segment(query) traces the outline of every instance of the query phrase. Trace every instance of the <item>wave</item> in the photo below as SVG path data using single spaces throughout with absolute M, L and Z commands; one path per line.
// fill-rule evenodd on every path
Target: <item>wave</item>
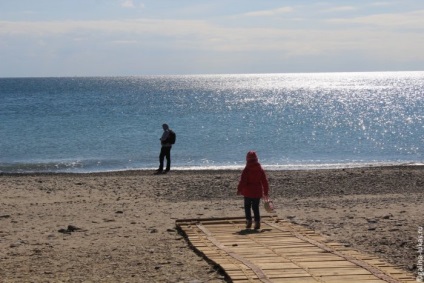
M 80 173 L 103 172 L 124 170 L 127 169 L 123 166 L 121 161 L 113 160 L 66 160 L 54 161 L 48 160 L 50 161 L 22 162 L 0 163 L 0 173 Z
M 27 163 L 21 162 L 0 164 L 0 174 L 11 174 L 20 173 L 24 174 L 31 173 L 93 173 L 114 172 L 136 170 L 153 170 L 157 167 L 138 165 L 134 164 L 130 165 L 116 160 L 103 161 L 93 160 L 86 160 L 82 161 L 59 161 L 39 162 Z M 407 166 L 413 166 L 424 165 L 424 163 L 410 162 L 402 162 L 356 162 L 334 163 L 314 163 L 292 164 L 262 164 L 263 168 L 270 171 L 287 170 L 309 170 L 332 169 L 362 168 L 369 167 Z M 172 167 L 172 170 L 179 171 L 212 170 L 243 170 L 244 164 L 233 165 L 219 164 L 213 165 L 177 165 Z

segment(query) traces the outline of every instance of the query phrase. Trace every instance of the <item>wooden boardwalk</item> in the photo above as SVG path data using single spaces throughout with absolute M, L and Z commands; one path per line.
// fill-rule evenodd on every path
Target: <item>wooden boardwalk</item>
M 393 283 L 406 282 L 416 282 L 414 276 L 377 258 L 348 248 L 338 243 L 330 242 L 315 232 L 289 222 L 270 217 L 263 217 L 261 230 L 245 230 L 245 220 L 241 218 L 203 219 L 186 219 L 176 221 L 177 228 L 186 235 L 189 241 L 196 250 L 220 267 L 233 282 L 284 282 L 292 283 L 327 282 L 364 282 L 368 283 L 387 282 Z

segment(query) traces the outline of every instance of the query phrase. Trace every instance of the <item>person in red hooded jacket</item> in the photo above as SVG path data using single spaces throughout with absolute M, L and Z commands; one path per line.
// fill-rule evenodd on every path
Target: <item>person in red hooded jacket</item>
M 263 169 L 258 161 L 258 158 L 255 151 L 248 151 L 246 158 L 246 165 L 243 171 L 239 182 L 237 191 L 237 195 L 244 195 L 244 205 L 246 221 L 246 228 L 250 229 L 252 225 L 252 216 L 251 211 L 253 210 L 254 217 L 255 223 L 254 229 L 260 229 L 260 213 L 259 209 L 260 199 L 263 197 L 268 197 L 269 189 L 268 181 L 265 173 Z

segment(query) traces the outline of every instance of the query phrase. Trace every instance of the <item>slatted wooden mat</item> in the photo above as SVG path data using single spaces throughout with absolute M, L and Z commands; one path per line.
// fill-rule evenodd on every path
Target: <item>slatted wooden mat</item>
M 289 222 L 270 217 L 263 217 L 261 230 L 245 230 L 245 218 L 199 219 L 185 219 L 176 221 L 176 226 L 187 238 L 193 247 L 221 268 L 233 282 L 287 282 L 292 283 L 327 282 L 364 282 L 368 283 L 387 282 L 393 283 L 406 282 L 415 282 L 414 276 L 379 259 L 348 248 L 338 243 L 330 242 L 315 232 Z

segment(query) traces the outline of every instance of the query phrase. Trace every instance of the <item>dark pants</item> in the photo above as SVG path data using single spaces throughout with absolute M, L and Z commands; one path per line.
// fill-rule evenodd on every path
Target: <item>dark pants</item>
M 244 205 L 246 220 L 251 221 L 252 219 L 251 211 L 253 210 L 254 218 L 256 222 L 259 222 L 260 220 L 260 212 L 259 210 L 260 198 L 252 198 L 244 197 Z
M 167 162 L 166 167 L 166 171 L 168 171 L 170 170 L 171 162 L 171 153 L 170 155 L 171 149 L 173 147 L 168 147 L 162 146 L 161 149 L 159 157 L 159 161 L 160 165 L 158 170 L 161 171 L 163 171 L 164 163 L 164 158 L 166 157 Z

